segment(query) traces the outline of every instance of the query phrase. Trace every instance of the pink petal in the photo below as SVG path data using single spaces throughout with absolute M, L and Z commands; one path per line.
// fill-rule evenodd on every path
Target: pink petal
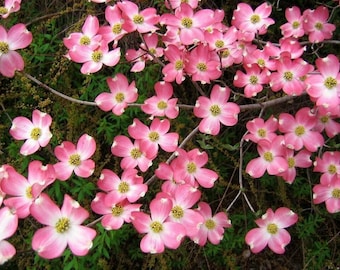
M 51 259 L 55 258 L 60 257 L 66 248 L 67 246 L 67 238 L 60 234 L 56 232 L 54 227 L 52 227 L 48 226 L 37 230 L 33 236 L 32 241 L 32 246 L 33 250 L 37 251 L 39 255 L 40 256 L 47 259 Z
M 163 224 L 163 230 L 161 234 L 161 238 L 164 243 L 166 247 L 173 249 L 177 249 L 181 243 L 181 241 L 186 234 L 185 228 L 182 224 L 173 222 L 166 222 L 164 223 Z
M 30 138 L 30 133 L 34 126 L 33 124 L 28 118 L 20 116 L 13 119 L 12 125 L 9 132 L 13 137 L 14 139 L 18 140 L 22 140 Z
M 0 209 L 0 229 L 1 227 L 0 236 L 0 244 L 2 239 L 5 239 L 10 237 L 14 234 L 17 229 L 18 225 L 18 216 L 15 214 L 13 214 L 9 207 L 4 207 Z M 1 251 L 1 247 L 0 249 Z
M 16 253 L 15 247 L 11 244 L 5 240 L 1 240 L 3 241 L 0 241 L 0 265 L 4 264 L 7 261 L 13 257 Z
M 47 194 L 43 193 L 34 201 L 30 208 L 30 212 L 33 217 L 40 223 L 46 225 L 52 226 L 54 227 L 57 221 L 61 216 L 61 213 L 59 208 L 51 199 Z
M 245 242 L 249 245 L 252 252 L 254 253 L 258 253 L 262 251 L 266 246 L 270 238 L 270 235 L 266 232 L 266 228 L 253 228 L 255 229 L 251 229 L 246 235 L 245 238 Z
M 159 234 L 154 234 L 148 233 L 150 234 L 146 234 L 142 239 L 140 243 L 140 247 L 143 252 L 148 253 L 160 253 L 164 252 L 165 246 L 164 248 L 164 243 Z
M 137 231 L 137 232 L 142 233 L 148 233 L 150 230 L 149 224 L 150 225 L 152 221 L 150 217 L 150 216 L 145 213 L 141 212 L 132 212 L 131 215 L 131 220 L 133 225 Z
M 73 254 L 77 255 L 78 256 L 82 256 L 86 255 L 93 244 L 92 241 L 96 235 L 96 231 L 93 229 L 88 227 L 82 226 L 72 226 L 70 233 L 68 237 L 68 244 Z
M 83 134 L 79 139 L 77 145 L 77 151 L 81 157 L 82 160 L 85 160 L 91 157 L 94 153 L 96 149 L 96 143 L 93 137 L 90 136 L 86 134 Z
M 291 240 L 290 234 L 284 229 L 280 229 L 279 231 L 268 240 L 268 247 L 274 252 L 278 254 L 283 254 L 285 251 L 285 247 Z
M 64 181 L 70 178 L 73 172 L 74 168 L 67 162 L 59 162 L 53 165 L 53 166 L 55 170 L 56 174 L 56 178 L 57 178 L 60 180 Z

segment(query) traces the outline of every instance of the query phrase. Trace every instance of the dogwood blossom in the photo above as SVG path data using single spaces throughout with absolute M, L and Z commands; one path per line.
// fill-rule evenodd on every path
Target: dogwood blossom
M 291 210 L 285 207 L 280 207 L 274 212 L 270 207 L 266 212 L 261 218 L 256 220 L 255 223 L 260 227 L 252 229 L 246 234 L 245 241 L 250 247 L 251 251 L 254 253 L 258 253 L 262 251 L 267 245 L 272 251 L 278 254 L 283 254 L 285 251 L 285 246 L 291 242 L 291 236 L 285 228 L 290 227 L 298 221 L 298 215 Z
M 81 225 L 89 215 L 89 213 L 67 194 L 65 194 L 63 204 L 61 208 L 56 205 L 47 194 L 42 193 L 31 206 L 30 210 L 33 217 L 40 223 L 46 226 L 37 230 L 34 234 L 32 240 L 32 247 L 42 258 L 51 259 L 60 257 L 68 245 L 73 254 L 79 256 L 85 256 L 92 246 L 92 241 L 96 235 L 96 231 L 94 229 Z
M 20 153 L 26 156 L 35 153 L 41 147 L 45 147 L 49 142 L 53 134 L 50 131 L 50 126 L 52 122 L 52 117 L 48 114 L 42 112 L 38 110 L 34 110 L 32 114 L 32 121 L 25 117 L 21 116 L 14 118 L 9 132 L 15 139 L 20 140 L 26 140 L 20 149 Z

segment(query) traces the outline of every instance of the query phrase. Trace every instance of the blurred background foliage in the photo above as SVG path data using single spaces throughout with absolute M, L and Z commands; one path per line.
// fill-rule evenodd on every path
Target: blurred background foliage
M 252 179 L 244 173 L 244 189 L 255 209 L 259 210 L 254 216 L 241 196 L 228 213 L 234 227 L 227 229 L 220 245 L 216 246 L 209 244 L 202 248 L 186 239 L 178 250 L 167 250 L 162 254 L 157 255 L 143 254 L 139 249 L 140 237 L 129 224 L 117 231 L 107 231 L 99 224 L 95 225 L 98 235 L 90 252 L 86 257 L 75 257 L 67 250 L 62 258 L 51 260 L 40 259 L 31 249 L 31 237 L 39 225 L 31 218 L 21 220 L 18 231 L 9 241 L 17 248 L 17 255 L 0 269 L 193 269 L 339 269 L 340 265 L 340 214 L 328 214 L 323 204 L 314 206 L 311 202 L 312 186 L 318 182 L 320 176 L 309 169 L 300 171 L 293 185 L 288 185 L 280 178 L 266 175 L 260 179 Z M 118 117 L 110 113 L 106 113 L 95 107 L 72 103 L 49 92 L 28 79 L 24 74 L 19 73 L 12 79 L 0 77 L 0 164 L 9 163 L 25 176 L 29 161 L 36 159 L 42 160 L 44 164 L 57 162 L 52 150 L 65 139 L 75 143 L 84 132 L 96 138 L 97 148 L 94 158 L 97 166 L 94 175 L 87 180 L 74 176 L 66 182 L 58 181 L 47 189 L 50 196 L 60 204 L 66 192 L 88 209 L 97 191 L 96 182 L 103 168 L 108 168 L 120 174 L 119 159 L 113 157 L 110 150 L 114 136 L 127 133 L 127 128 L 135 117 L 149 124 L 148 117 L 137 107 L 129 107 L 123 115 Z M 142 73 L 130 73 L 130 66 L 123 58 L 120 64 L 112 68 L 106 67 L 99 72 L 91 75 L 80 74 L 80 65 L 73 63 L 64 57 L 66 50 L 61 40 L 72 32 L 80 31 L 88 14 L 95 15 L 103 22 L 105 5 L 92 3 L 85 0 L 46 1 L 42 0 L 23 1 L 21 11 L 0 22 L 7 28 L 22 21 L 33 34 L 33 43 L 27 48 L 20 51 L 26 61 L 25 72 L 51 87 L 73 98 L 91 101 L 100 93 L 108 90 L 105 78 L 120 73 L 126 74 L 130 82 L 135 79 L 139 94 L 139 104 L 152 95 L 154 83 L 162 79 L 161 67 L 157 64 L 149 64 Z M 257 116 L 260 111 L 248 111 L 240 114 L 239 123 L 233 128 L 224 127 L 218 137 L 198 134 L 184 147 L 188 150 L 198 147 L 207 152 L 211 158 L 207 167 L 217 171 L 220 177 L 213 189 L 203 191 L 202 199 L 208 202 L 216 212 L 225 210 L 239 191 L 237 171 L 239 164 L 239 141 L 245 130 L 246 122 Z M 284 255 L 277 255 L 267 249 L 256 255 L 251 254 L 243 239 L 247 231 L 256 226 L 254 220 L 263 214 L 267 208 L 287 206 L 299 214 L 299 223 L 289 230 L 293 239 Z M 54 118 L 51 130 L 54 135 L 48 147 L 42 149 L 34 155 L 26 157 L 20 155 L 19 150 L 22 142 L 13 140 L 8 133 L 13 118 L 22 115 L 30 118 L 34 108 L 48 113 Z M 278 42 L 280 35 L 279 25 L 285 22 L 284 10 L 294 4 L 303 9 L 316 7 L 321 2 L 297 0 L 293 1 L 269 1 L 273 6 L 272 18 L 277 22 L 262 39 Z M 179 132 L 182 141 L 199 122 L 190 110 L 182 109 L 178 118 L 172 121 L 172 131 Z M 230 25 L 232 13 L 240 1 L 201 0 L 201 7 L 216 9 L 225 10 L 225 24 Z M 197 95 L 192 84 L 187 79 L 181 87 L 175 86 L 175 96 L 179 98 L 179 103 L 194 105 Z M 264 117 L 285 111 L 293 113 L 301 107 L 311 105 L 307 98 L 299 98 L 290 103 L 265 110 Z M 140 7 L 156 7 L 160 13 L 167 11 L 161 0 L 150 1 L 138 0 Z M 339 48 L 329 44 L 325 44 L 316 49 L 321 57 L 334 52 L 339 58 Z M 128 36 L 119 42 L 122 50 L 138 46 L 138 39 Z M 160 183 L 156 181 L 149 187 L 150 191 L 140 202 L 146 205 L 159 189 Z M 231 87 L 237 65 L 224 71 L 223 81 Z M 245 145 L 247 150 L 244 157 L 244 164 L 256 155 L 256 146 L 250 143 Z M 169 155 L 161 154 L 152 168 L 142 175 L 146 181 L 150 178 L 158 163 L 167 159 Z M 312 47 L 307 45 L 306 59 L 314 64 L 315 56 Z M 340 150 L 335 142 L 340 140 L 338 136 L 329 143 L 330 150 Z M 332 22 L 339 26 L 339 8 L 332 18 Z M 263 1 L 243 1 L 255 7 Z M 237 97 L 237 103 L 244 104 L 251 102 Z M 203 90 L 208 94 L 212 86 L 205 85 Z M 89 222 L 99 217 L 91 212 Z M 326 1 L 322 3 L 334 7 L 334 1 Z M 339 39 L 339 27 L 333 39 Z

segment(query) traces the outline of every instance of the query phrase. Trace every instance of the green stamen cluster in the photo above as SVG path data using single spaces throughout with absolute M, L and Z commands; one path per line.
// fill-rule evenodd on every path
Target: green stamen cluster
M 91 57 L 93 61 L 97 63 L 100 62 L 103 56 L 103 53 L 100 51 L 95 51 L 93 52 Z
M 289 168 L 293 168 L 295 165 L 295 159 L 293 157 L 289 157 L 287 161 L 288 161 L 288 164 Z
M 337 173 L 337 169 L 335 165 L 333 164 L 332 164 L 328 166 L 328 172 L 331 174 L 336 174 Z
M 163 110 L 167 108 L 167 103 L 164 101 L 160 101 L 160 103 L 159 101 L 157 105 L 158 109 Z
M 175 63 L 175 68 L 176 70 L 180 70 L 183 69 L 183 61 L 181 60 L 177 60 Z
M 293 80 L 293 73 L 289 71 L 285 71 L 283 76 L 286 81 L 290 81 Z
M 154 131 L 153 131 L 151 132 L 150 132 L 148 136 L 151 141 L 154 142 L 158 141 L 160 137 L 159 135 L 160 134 Z
M 76 166 L 79 166 L 81 163 L 81 159 L 79 154 L 73 154 L 69 157 L 69 161 L 68 161 L 70 165 L 78 167 Z
M 68 218 L 62 217 L 64 218 L 60 218 L 57 222 L 55 226 L 56 231 L 59 233 L 63 233 L 69 230 L 70 228 L 70 220 Z
M 122 31 L 122 24 L 118 23 L 116 25 L 115 23 L 112 27 L 112 32 L 115 34 L 120 34 Z
M 38 140 L 40 138 L 41 134 L 41 129 L 36 127 L 37 128 L 33 128 L 31 132 L 30 137 L 34 140 Z
M 127 193 L 129 190 L 129 184 L 127 182 L 123 181 L 118 185 L 118 191 L 121 193 Z
M 331 89 L 337 86 L 337 81 L 336 79 L 332 77 L 329 77 L 324 81 L 324 85 L 327 89 Z
M 151 230 L 155 233 L 159 233 L 163 231 L 163 227 L 161 223 L 157 221 L 155 221 L 151 223 L 150 226 Z
M 189 162 L 187 165 L 187 172 L 191 174 L 195 173 L 197 168 L 195 163 L 193 162 Z
M 260 16 L 256 14 L 255 14 L 253 15 L 252 15 L 250 19 L 251 23 L 255 24 L 259 22 L 260 22 Z
M 124 211 L 123 207 L 121 205 L 117 205 L 111 208 L 113 209 L 111 211 L 113 216 L 117 217 L 121 215 Z
M 317 30 L 321 31 L 323 28 L 323 23 L 319 22 L 317 22 L 314 26 Z
M 173 207 L 171 211 L 172 215 L 175 219 L 180 219 L 184 216 L 184 212 L 182 208 L 180 206 L 177 206 Z
M 26 188 L 26 197 L 30 199 L 34 198 L 33 197 L 32 192 L 32 186 L 30 186 Z
M 0 42 L 0 53 L 3 54 L 7 54 L 9 51 L 9 44 L 7 42 L 1 41 Z
M 115 98 L 118 103 L 122 103 L 123 102 L 125 98 L 124 94 L 120 92 L 119 94 L 118 92 L 115 96 Z
M 0 7 L 0 15 L 3 15 L 8 13 L 8 9 L 4 7 Z
M 133 22 L 136 24 L 140 24 L 144 23 L 144 17 L 142 15 L 138 14 L 133 17 Z
M 254 75 L 251 75 L 249 78 L 249 82 L 254 85 L 256 85 L 258 82 L 258 77 Z
M 216 48 L 222 48 L 224 45 L 224 41 L 222 40 L 217 40 L 215 43 Z
M 257 132 L 259 136 L 259 137 L 263 138 L 266 137 L 266 130 L 261 128 L 257 131 Z
M 87 36 L 84 36 L 80 39 L 79 43 L 82 45 L 89 45 L 91 43 L 91 39 Z
M 137 159 L 141 157 L 142 155 L 141 151 L 137 148 L 133 148 L 130 153 L 130 154 L 133 159 Z
M 182 18 L 181 23 L 183 27 L 187 28 L 191 28 L 193 24 L 193 22 L 191 18 L 185 17 L 186 18 Z
M 219 106 L 217 105 L 213 105 L 210 107 L 210 111 L 213 116 L 217 116 L 221 114 L 221 110 Z
M 198 63 L 196 66 L 199 71 L 206 71 L 207 69 L 207 65 L 204 63 Z
M 213 221 L 215 220 L 209 219 L 207 221 L 206 219 L 205 225 L 207 229 L 211 230 L 215 228 L 216 227 L 216 223 Z
M 267 228 L 267 232 L 274 235 L 275 234 L 278 232 L 278 226 L 276 224 L 270 223 L 272 224 L 268 224 Z
M 272 162 L 273 160 L 273 156 L 271 152 L 265 152 L 264 155 L 264 159 L 268 162 Z
M 298 136 L 303 136 L 301 135 L 305 134 L 305 128 L 302 126 L 297 126 L 295 129 L 295 134 Z

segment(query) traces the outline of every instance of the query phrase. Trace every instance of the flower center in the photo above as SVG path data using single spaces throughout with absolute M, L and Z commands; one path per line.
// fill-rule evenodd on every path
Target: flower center
M 295 159 L 293 157 L 289 157 L 287 161 L 288 161 L 288 166 L 289 168 L 293 168 L 295 165 Z
M 319 22 L 317 22 L 314 27 L 318 30 L 321 31 L 323 28 L 323 23 Z
M 338 199 L 340 199 L 340 189 L 336 188 L 334 189 L 333 189 L 332 193 L 332 197 Z
M 112 32 L 115 34 L 120 34 L 122 30 L 122 24 L 118 23 L 116 25 L 115 23 L 112 27 Z
M 253 14 L 250 18 L 251 23 L 255 24 L 259 22 L 260 22 L 260 16 L 256 14 Z
M 276 224 L 272 223 L 271 223 L 267 225 L 267 232 L 274 235 L 275 234 L 278 232 L 278 226 Z
M 26 197 L 30 199 L 34 198 L 33 197 L 32 192 L 32 186 L 30 186 L 26 188 Z
M 283 76 L 286 81 L 290 81 L 293 80 L 293 73 L 290 71 L 285 71 Z
M 222 40 L 217 40 L 215 43 L 216 48 L 222 48 L 224 45 L 224 41 Z
M 70 220 L 68 218 L 62 217 L 64 218 L 60 218 L 57 222 L 55 226 L 56 231 L 59 233 L 63 233 L 69 230 L 70 228 Z
M 226 58 L 230 56 L 230 52 L 229 49 L 225 49 L 225 51 L 224 49 L 221 56 L 223 57 L 221 58 Z
M 32 129 L 30 136 L 33 140 L 38 140 L 40 138 L 41 134 L 41 129 L 37 127 L 36 127 Z
M 115 100 L 116 98 L 117 103 L 122 103 L 123 102 L 125 98 L 124 94 L 120 92 L 121 93 L 117 93 L 115 96 Z
M 175 63 L 175 68 L 176 70 L 180 70 L 183 69 L 183 61 L 181 60 L 177 60 Z
M 196 66 L 199 71 L 206 71 L 207 69 L 207 68 L 206 64 L 201 62 L 202 63 L 198 63 Z
M 0 15 L 7 14 L 8 13 L 8 9 L 4 7 L 0 7 Z
M 185 18 L 182 18 L 181 23 L 183 27 L 187 28 L 191 28 L 193 23 L 192 19 L 187 17 L 183 17 Z
M 195 163 L 193 162 L 189 162 L 187 165 L 187 172 L 191 174 L 195 173 L 197 168 Z
M 79 40 L 80 45 L 89 45 L 91 43 L 91 39 L 87 36 L 83 36 L 80 40 L 80 42 Z
M 118 191 L 121 193 L 127 193 L 129 190 L 129 184 L 127 182 L 123 181 L 118 185 Z
M 158 141 L 160 137 L 158 132 L 153 131 L 151 132 L 150 132 L 148 136 L 151 141 L 154 142 Z
M 180 219 L 184 216 L 184 212 L 182 208 L 183 207 L 178 206 L 174 206 L 176 207 L 173 207 L 171 211 L 172 215 L 175 219 Z
M 100 62 L 103 56 L 103 53 L 100 51 L 94 51 L 91 56 L 91 57 L 93 61 L 93 62 L 97 63 Z
M 76 167 L 80 165 L 81 163 L 81 159 L 79 154 L 72 154 L 69 158 L 69 164 L 72 166 L 76 166 Z
M 334 88 L 337 84 L 337 80 L 336 79 L 332 77 L 328 77 L 324 82 L 324 86 L 329 89 L 330 89 Z
M 254 75 L 251 75 L 249 78 L 249 82 L 254 85 L 256 85 L 258 82 L 258 77 Z
M 133 17 L 133 22 L 136 24 L 142 24 L 144 21 L 144 17 L 142 15 L 138 14 Z
M 262 128 L 260 128 L 257 132 L 259 137 L 263 138 L 266 137 L 266 130 Z
M 1 41 L 0 42 L 0 53 L 3 54 L 7 54 L 9 51 L 9 44 L 7 42 Z
M 331 174 L 336 174 L 337 173 L 337 169 L 335 165 L 333 164 L 332 164 L 328 166 L 328 172 Z
M 302 126 L 297 126 L 295 129 L 295 134 L 298 136 L 303 136 L 301 135 L 305 134 L 305 128 Z
M 265 161 L 270 162 L 274 161 L 273 160 L 273 156 L 272 153 L 268 151 L 269 152 L 265 152 L 264 155 L 264 157 Z
M 328 123 L 329 120 L 329 116 L 327 115 L 320 117 L 320 121 L 324 124 Z
M 292 24 L 293 29 L 295 29 L 299 28 L 300 24 L 298 21 L 294 21 Z
M 221 114 L 221 110 L 219 106 L 215 104 L 216 105 L 212 105 L 210 108 L 210 111 L 213 116 L 217 116 Z
M 130 153 L 130 154 L 133 159 L 137 159 L 141 157 L 142 155 L 141 151 L 137 148 L 133 148 Z
M 157 105 L 158 109 L 163 110 L 167 108 L 167 103 L 164 101 L 160 101 L 160 103 L 159 101 Z
M 216 223 L 213 221 L 215 220 L 209 219 L 205 221 L 205 225 L 207 229 L 211 230 L 215 228 L 216 227 Z
M 263 59 L 259 59 L 258 58 L 257 63 L 260 67 L 264 67 L 265 65 L 265 60 Z
M 159 233 L 163 231 L 163 227 L 161 223 L 157 221 L 153 221 L 150 225 L 150 227 L 152 231 L 152 232 L 157 233 Z
M 121 215 L 124 211 L 123 207 L 121 205 L 117 205 L 111 208 L 113 209 L 111 211 L 113 216 L 117 217 Z

